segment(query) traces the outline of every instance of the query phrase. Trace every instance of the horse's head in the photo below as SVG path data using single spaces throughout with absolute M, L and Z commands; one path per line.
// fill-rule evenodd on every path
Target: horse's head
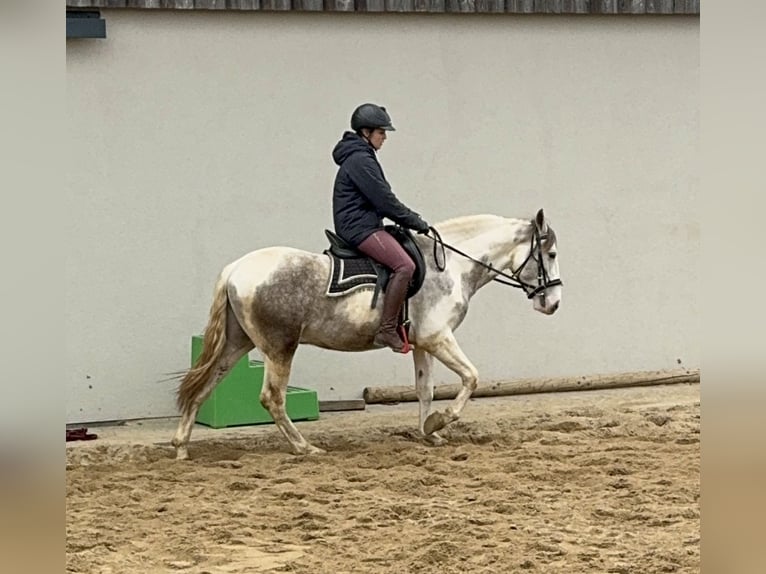
M 562 295 L 562 283 L 560 278 L 556 234 L 546 221 L 542 208 L 531 222 L 529 239 L 525 242 L 526 246 L 516 249 L 512 260 L 513 274 L 522 284 L 527 295 L 533 302 L 534 309 L 548 315 L 553 314 L 559 307 Z

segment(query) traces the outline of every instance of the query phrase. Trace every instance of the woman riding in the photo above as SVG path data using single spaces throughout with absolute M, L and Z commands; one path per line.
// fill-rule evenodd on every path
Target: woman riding
M 383 228 L 383 217 L 387 218 L 403 227 L 425 234 L 429 229 L 429 225 L 421 217 L 398 200 L 386 179 L 376 156 L 386 139 L 388 131 L 394 131 L 390 116 L 383 107 L 368 102 L 356 108 L 351 117 L 351 131 L 346 131 L 333 150 L 333 159 L 339 167 L 334 184 L 333 209 L 335 233 L 361 252 L 392 270 L 384 297 L 381 324 L 373 339 L 376 344 L 389 347 L 396 352 L 403 352 L 404 344 L 397 331 L 399 313 L 406 296 L 409 284 L 415 270 L 415 264 L 396 239 Z

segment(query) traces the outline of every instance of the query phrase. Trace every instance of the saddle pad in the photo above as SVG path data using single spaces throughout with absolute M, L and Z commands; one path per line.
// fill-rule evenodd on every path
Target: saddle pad
M 330 259 L 331 268 L 329 280 L 326 291 L 327 296 L 341 296 L 349 293 L 355 290 L 375 285 L 377 281 L 377 272 L 375 267 L 371 261 L 365 257 L 346 259 L 348 258 L 341 259 L 328 251 L 324 252 Z

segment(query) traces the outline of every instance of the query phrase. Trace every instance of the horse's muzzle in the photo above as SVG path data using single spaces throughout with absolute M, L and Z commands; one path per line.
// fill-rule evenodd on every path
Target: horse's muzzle
M 535 304 L 535 310 L 547 315 L 551 315 L 556 312 L 560 305 L 560 301 L 556 301 L 556 302 L 549 305 Z

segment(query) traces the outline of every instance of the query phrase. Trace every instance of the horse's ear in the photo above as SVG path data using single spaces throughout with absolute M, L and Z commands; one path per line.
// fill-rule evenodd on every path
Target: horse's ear
M 544 232 L 546 224 L 543 208 L 540 208 L 536 215 L 535 222 L 537 227 L 540 232 Z

